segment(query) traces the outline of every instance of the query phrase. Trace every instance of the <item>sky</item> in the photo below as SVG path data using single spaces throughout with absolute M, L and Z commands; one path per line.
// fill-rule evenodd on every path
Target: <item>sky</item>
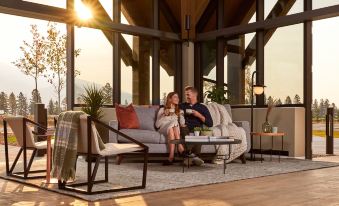
M 284 100 L 287 95 L 294 96 L 296 93 L 302 96 L 303 58 L 302 60 L 303 38 L 302 33 L 303 25 L 299 24 L 278 29 L 265 48 L 265 72 L 267 77 L 265 78 L 266 94 Z M 337 87 L 339 89 L 339 83 L 336 79 L 339 75 L 338 65 L 339 41 L 339 18 L 332 18 L 327 20 L 315 21 L 313 25 L 313 82 L 314 98 L 328 98 L 339 106 L 339 95 L 334 95 Z M 112 84 L 112 48 L 105 37 L 102 32 L 94 29 L 82 28 L 76 27 L 75 32 L 76 38 L 75 47 L 81 49 L 81 54 L 76 60 L 76 69 L 80 70 L 81 75 L 77 78 L 103 85 L 108 82 Z M 18 17 L 2 14 L 0 14 L 0 26 L 3 28 L 0 34 L 0 61 L 1 65 L 7 64 L 12 67 L 11 63 L 19 56 L 19 48 L 24 40 L 29 40 L 30 35 L 29 32 L 29 24 L 37 24 L 41 32 L 45 31 L 47 22 L 33 19 Z M 132 93 L 132 70 L 122 62 L 122 92 Z M 161 68 L 161 86 L 162 92 L 168 92 L 173 90 L 173 77 L 169 77 L 165 71 Z M 313 0 L 314 9 L 329 5 L 339 4 L 339 0 Z M 62 7 L 66 7 L 66 0 L 59 1 L 45 0 L 29 0 L 33 2 L 47 4 Z M 301 12 L 303 6 L 302 4 L 303 0 L 297 0 L 289 14 Z M 110 0 L 99 0 L 110 15 L 112 8 Z M 265 0 L 266 16 L 271 7 L 275 4 L 276 0 Z M 133 43 L 131 35 L 123 35 L 131 48 Z M 247 34 L 245 38 L 247 43 L 253 36 L 253 34 Z M 48 83 L 41 78 L 41 85 L 48 88 Z M 59 29 L 64 32 L 66 27 L 60 23 Z M 122 23 L 129 23 L 122 15 Z M 214 70 L 209 76 L 215 76 Z M 33 90 L 33 79 L 32 84 Z

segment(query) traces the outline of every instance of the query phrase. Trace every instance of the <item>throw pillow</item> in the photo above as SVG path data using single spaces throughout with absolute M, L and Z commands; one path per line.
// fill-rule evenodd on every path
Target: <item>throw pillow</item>
M 140 125 L 140 129 L 147 130 L 156 131 L 155 126 L 156 117 L 158 109 L 159 108 L 153 107 L 144 107 L 136 106 L 134 108 L 136 112 L 137 116 L 139 120 Z
M 136 113 L 132 104 L 131 104 L 126 107 L 115 104 L 116 114 L 119 124 L 119 129 L 139 129 L 140 126 L 138 118 Z

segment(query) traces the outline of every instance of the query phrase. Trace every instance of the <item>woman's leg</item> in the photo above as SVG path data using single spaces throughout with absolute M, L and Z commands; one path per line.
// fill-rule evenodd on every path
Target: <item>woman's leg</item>
M 175 127 L 173 128 L 174 132 L 174 138 L 178 140 L 181 138 L 180 135 L 180 129 L 178 125 L 177 127 Z M 185 150 L 184 149 L 183 145 L 179 144 L 178 147 L 179 152 L 181 153 Z
M 169 149 L 169 161 L 172 161 L 174 159 L 174 155 L 175 145 L 173 144 L 168 143 Z M 169 128 L 168 131 L 168 142 L 170 142 L 170 141 L 175 139 L 175 135 L 174 128 Z

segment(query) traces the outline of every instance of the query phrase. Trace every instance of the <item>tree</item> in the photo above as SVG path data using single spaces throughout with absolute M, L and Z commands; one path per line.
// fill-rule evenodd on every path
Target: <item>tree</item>
M 285 100 L 285 104 L 292 104 L 292 100 L 291 100 L 290 96 L 287 96 Z
M 12 63 L 18 68 L 25 74 L 34 78 L 35 84 L 35 90 L 38 91 L 38 78 L 43 75 L 46 69 L 45 62 L 45 55 L 46 51 L 45 38 L 41 36 L 38 30 L 37 25 L 31 25 L 32 42 L 31 44 L 26 41 L 23 41 L 23 46 L 20 47 L 21 53 L 22 51 L 23 56 L 19 58 L 19 59 Z M 38 102 L 38 96 L 33 99 L 37 102 Z
M 324 99 L 320 99 L 319 108 L 319 114 L 320 118 L 324 118 L 326 114 L 326 111 L 324 105 Z
M 9 112 L 10 114 L 15 115 L 17 114 L 17 106 L 16 97 L 13 92 L 12 92 L 9 97 L 8 101 L 9 107 Z
M 251 102 L 252 96 L 251 92 L 252 94 L 252 86 L 251 71 L 249 67 L 248 66 L 245 70 L 245 102 L 246 104 L 250 104 Z
M 102 91 L 104 96 L 104 103 L 107 104 L 111 104 L 113 103 L 112 99 L 113 95 L 113 91 L 112 91 L 113 89 L 109 83 L 106 83 L 104 87 L 102 87 Z
M 276 105 L 282 105 L 282 102 L 280 98 L 276 101 Z
M 30 104 L 29 108 L 30 114 L 32 114 L 33 116 L 34 112 L 35 103 L 41 103 L 41 96 L 38 90 L 33 90 L 31 94 L 32 94 L 32 96 L 30 100 Z M 36 100 L 37 98 L 37 102 Z
M 274 100 L 270 95 L 267 99 L 267 105 L 274 104 Z
M 57 114 L 61 113 L 61 108 L 58 106 L 60 105 L 58 101 L 55 101 L 54 104 L 54 113 Z
M 48 77 L 48 82 L 52 84 L 55 91 L 58 97 L 57 102 L 58 102 L 57 109 L 59 111 L 61 111 L 61 93 L 65 86 L 65 78 L 67 69 L 66 46 L 66 42 L 67 38 L 66 34 L 61 34 L 59 30 L 58 31 L 56 27 L 56 23 L 49 23 L 47 31 L 46 52 L 47 55 L 46 60 L 48 67 L 51 72 Z M 80 50 L 75 50 L 74 53 L 75 57 L 79 56 Z M 78 75 L 79 71 L 75 70 L 75 75 Z
M 54 115 L 55 114 L 55 110 L 54 103 L 52 99 L 50 99 L 47 110 L 48 110 L 48 114 L 50 115 Z
M 29 115 L 28 114 L 28 105 L 27 98 L 22 94 L 24 93 L 20 92 L 17 98 L 17 111 L 18 115 L 25 116 Z
M 167 96 L 166 92 L 164 92 L 162 97 L 161 104 L 164 105 L 166 104 Z
M 6 93 L 5 92 L 1 92 L 0 95 L 0 110 L 3 110 L 5 114 L 8 113 L 8 97 Z
M 299 95 L 297 94 L 296 94 L 293 101 L 294 104 L 301 104 L 301 99 Z
M 313 119 L 314 117 L 316 121 L 319 121 L 320 117 L 320 110 L 319 106 L 318 101 L 319 100 L 315 99 L 313 104 L 312 107 L 312 113 Z

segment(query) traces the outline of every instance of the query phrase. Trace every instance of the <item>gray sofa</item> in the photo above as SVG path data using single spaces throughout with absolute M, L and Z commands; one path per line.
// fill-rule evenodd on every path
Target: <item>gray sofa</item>
M 143 143 L 149 147 L 149 153 L 158 154 L 163 154 L 168 153 L 167 138 L 163 135 L 158 132 L 155 127 L 156 115 L 159 108 L 149 107 L 135 107 L 136 112 L 139 120 L 140 125 L 140 129 L 123 129 L 119 130 L 121 132 Z M 234 122 L 238 127 L 242 127 L 246 131 L 247 145 L 247 153 L 250 149 L 250 127 L 248 121 L 236 121 Z M 127 143 L 127 140 L 112 132 L 109 132 L 109 142 L 116 143 Z M 203 145 L 201 153 L 215 153 L 215 147 L 212 145 Z M 109 123 L 110 126 L 116 129 L 118 129 L 118 120 L 111 120 Z M 226 109 L 232 118 L 231 108 L 230 105 L 225 105 Z

